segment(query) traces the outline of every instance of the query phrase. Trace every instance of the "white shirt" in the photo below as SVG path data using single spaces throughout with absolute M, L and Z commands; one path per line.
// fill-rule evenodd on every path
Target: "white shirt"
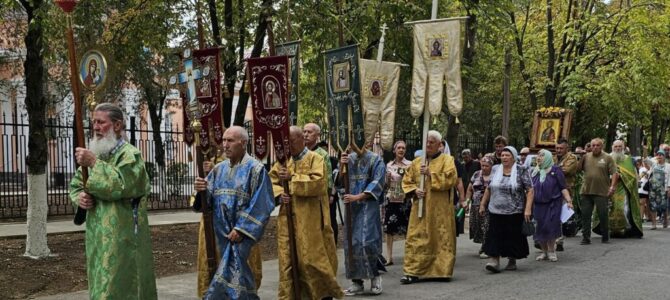
M 648 183 L 648 174 L 647 176 L 648 171 L 643 165 L 639 170 L 639 174 L 640 182 L 638 192 L 639 194 L 643 194 L 647 195 L 649 193 L 643 189 L 644 186 L 647 181 Z

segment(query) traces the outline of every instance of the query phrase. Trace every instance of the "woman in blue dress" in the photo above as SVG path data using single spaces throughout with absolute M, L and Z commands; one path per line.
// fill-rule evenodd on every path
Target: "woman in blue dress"
M 535 258 L 538 261 L 549 260 L 553 262 L 558 260 L 555 250 L 555 242 L 557 238 L 561 237 L 561 222 L 560 218 L 563 202 L 563 200 L 567 201 L 568 207 L 572 208 L 572 200 L 566 187 L 566 183 L 564 175 L 560 167 L 553 165 L 552 154 L 548 150 L 542 149 L 537 156 L 537 163 L 531 173 L 533 185 L 533 216 L 536 222 L 536 230 L 534 236 L 534 240 L 540 244 L 542 254 Z

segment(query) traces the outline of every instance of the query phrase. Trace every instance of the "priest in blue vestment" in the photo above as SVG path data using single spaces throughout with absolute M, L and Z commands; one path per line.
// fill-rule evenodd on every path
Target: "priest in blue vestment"
M 247 262 L 252 246 L 259 241 L 263 234 L 264 229 L 274 208 L 274 198 L 271 181 L 263 164 L 246 153 L 246 146 L 249 138 L 245 128 L 234 126 L 225 131 L 223 138 L 223 149 L 225 154 L 229 159 L 219 163 L 205 179 L 197 178 L 195 182 L 195 189 L 199 191 L 208 190 L 212 197 L 212 204 L 214 212 L 214 225 L 216 242 L 221 255 L 220 264 L 203 299 L 259 299 L 257 294 L 253 274 Z
M 346 258 L 345 269 L 347 278 L 352 280 L 352 285 L 344 291 L 345 295 L 359 295 L 365 292 L 363 284 L 363 279 L 371 279 L 370 293 L 375 294 L 382 294 L 382 282 L 378 267 L 378 260 L 382 253 L 382 228 L 380 210 L 380 205 L 383 201 L 383 194 L 385 175 L 385 164 L 380 156 L 364 148 L 361 153 L 342 154 L 340 164 L 347 165 L 347 172 L 350 189 L 349 194 L 344 194 L 343 199 L 345 203 L 350 203 L 352 215 L 352 245 L 350 250 L 346 241 L 344 249 Z M 348 232 L 348 224 L 345 224 L 345 232 Z

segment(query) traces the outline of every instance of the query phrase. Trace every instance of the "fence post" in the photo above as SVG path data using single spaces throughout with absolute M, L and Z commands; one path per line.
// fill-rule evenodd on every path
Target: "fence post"
M 135 121 L 136 117 L 135 116 L 131 116 L 130 119 L 130 143 L 134 146 L 136 146 L 136 135 L 135 130 L 136 132 L 136 126 Z

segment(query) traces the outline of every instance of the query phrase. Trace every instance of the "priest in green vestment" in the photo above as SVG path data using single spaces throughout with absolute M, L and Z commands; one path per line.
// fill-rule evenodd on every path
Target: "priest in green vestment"
M 631 157 L 624 154 L 625 145 L 623 141 L 618 140 L 613 143 L 611 155 L 617 165 L 617 172 L 619 176 L 615 192 L 610 198 L 611 204 L 609 212 L 609 228 L 610 236 L 615 237 L 634 237 L 641 238 L 643 235 L 642 222 L 639 204 L 638 185 L 637 172 Z M 599 224 L 599 218 L 594 217 L 593 231 L 598 234 L 602 234 Z
M 149 177 L 145 169 L 145 164 L 138 149 L 126 142 L 124 138 L 124 112 L 116 105 L 104 103 L 95 108 L 92 120 L 94 135 L 88 149 L 78 147 L 75 151 L 75 159 L 80 166 L 70 184 L 69 196 L 74 205 L 87 209 L 85 241 L 89 295 L 90 299 L 143 299 L 157 299 L 150 231 L 146 211 L 146 199 L 151 190 Z M 88 167 L 89 175 L 87 183 L 82 182 L 81 167 Z

